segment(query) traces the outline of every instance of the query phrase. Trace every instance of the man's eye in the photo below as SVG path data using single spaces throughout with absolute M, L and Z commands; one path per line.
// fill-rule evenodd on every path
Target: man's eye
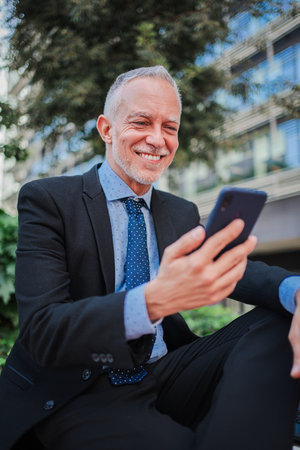
M 135 121 L 134 124 L 141 126 L 144 126 L 148 123 L 141 121 Z

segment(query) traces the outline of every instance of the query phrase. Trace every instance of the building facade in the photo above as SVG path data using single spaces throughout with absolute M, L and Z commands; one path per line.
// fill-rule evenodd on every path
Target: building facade
M 298 1 L 293 11 L 288 10 L 285 14 L 255 18 L 247 12 L 241 12 L 231 22 L 231 42 L 213 47 L 199 60 L 199 64 L 212 64 L 234 77 L 233 86 L 241 83 L 250 86 L 247 97 L 237 96 L 221 90 L 216 93 L 216 100 L 233 111 L 227 118 L 224 129 L 227 138 L 235 143 L 230 150 L 217 152 L 214 168 L 200 161 L 192 163 L 189 168 L 173 170 L 159 182 L 158 187 L 172 191 L 196 202 L 204 224 L 221 188 L 225 183 L 265 190 L 268 194 L 268 202 L 254 231 L 258 235 L 259 241 L 254 257 L 300 271 L 300 183 L 300 117 L 299 113 L 300 99 L 300 5 Z M 15 212 L 17 195 L 20 185 L 34 178 L 53 175 L 81 173 L 100 160 L 101 156 L 91 159 L 91 150 L 83 145 L 80 134 L 73 130 L 71 124 L 66 124 L 64 136 L 50 152 L 44 145 L 43 135 L 32 132 L 23 137 L 30 152 L 28 160 L 17 165 L 12 161 L 0 162 L 2 173 L 1 206 L 11 213 Z M 29 82 L 16 74 L 8 74 L 8 97 L 21 100 Z M 92 122 L 86 125 L 92 127 L 96 124 Z
M 224 129 L 225 136 L 234 142 L 231 150 L 218 151 L 213 169 L 203 162 L 194 162 L 188 169 L 173 171 L 172 177 L 176 192 L 196 202 L 204 224 L 223 184 L 265 190 L 268 195 L 268 201 L 254 230 L 260 241 L 253 256 L 272 264 L 278 264 L 300 272 L 300 94 L 300 6 L 298 2 L 293 11 L 276 17 L 253 18 L 248 12 L 239 13 L 232 23 L 233 44 L 215 48 L 206 58 L 206 63 L 213 64 L 233 77 L 233 85 L 241 83 L 250 86 L 247 97 L 232 95 L 227 91 L 219 91 L 215 98 L 222 104 L 233 111 L 227 118 Z

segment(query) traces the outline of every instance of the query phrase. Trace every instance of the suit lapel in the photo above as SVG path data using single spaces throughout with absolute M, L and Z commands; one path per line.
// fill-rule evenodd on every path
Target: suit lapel
M 160 193 L 153 188 L 151 203 L 151 207 L 158 245 L 159 257 L 161 261 L 161 259 L 165 248 L 176 240 L 178 237 L 169 213 L 167 206 L 164 201 L 159 194 Z
M 98 167 L 94 166 L 91 170 L 83 175 L 83 197 L 93 228 L 98 250 L 99 257 L 106 286 L 107 293 L 115 291 L 115 271 L 113 245 L 111 226 L 107 206 L 106 199 L 99 180 L 98 173 Z M 178 237 L 173 224 L 166 204 L 157 191 L 153 189 L 151 204 L 151 208 L 157 239 L 159 255 L 160 261 L 166 247 L 175 241 Z
M 83 175 L 83 199 L 86 205 L 87 211 L 91 221 L 97 245 L 99 257 L 105 282 L 107 293 L 114 292 L 115 288 L 115 271 L 113 245 L 111 226 L 107 206 L 106 199 L 99 180 L 98 173 L 98 166 L 94 166 L 91 170 Z

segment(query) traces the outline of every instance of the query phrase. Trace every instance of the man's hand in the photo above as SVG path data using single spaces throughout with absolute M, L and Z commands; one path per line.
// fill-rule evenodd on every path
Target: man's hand
M 291 372 L 291 376 L 294 378 L 300 378 L 300 289 L 298 289 L 295 295 L 296 310 L 293 317 L 291 326 L 289 334 L 289 338 L 293 351 L 294 357 L 293 366 Z
M 255 237 L 251 236 L 243 243 L 222 254 L 219 258 L 214 260 L 224 248 L 240 234 L 244 226 L 244 221 L 237 219 L 203 243 L 206 234 L 202 227 L 197 227 L 184 235 L 165 250 L 157 277 L 146 285 L 145 294 L 149 317 L 153 320 L 184 310 L 194 309 L 202 306 L 215 304 L 228 296 L 234 289 L 237 283 L 243 276 L 247 262 L 247 257 L 253 250 L 257 241 Z

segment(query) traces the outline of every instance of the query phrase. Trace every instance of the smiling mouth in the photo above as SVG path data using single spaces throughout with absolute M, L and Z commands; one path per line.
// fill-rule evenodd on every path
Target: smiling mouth
M 137 152 L 138 155 L 144 159 L 151 161 L 158 161 L 163 157 L 166 155 L 155 155 L 147 153 L 141 153 Z

